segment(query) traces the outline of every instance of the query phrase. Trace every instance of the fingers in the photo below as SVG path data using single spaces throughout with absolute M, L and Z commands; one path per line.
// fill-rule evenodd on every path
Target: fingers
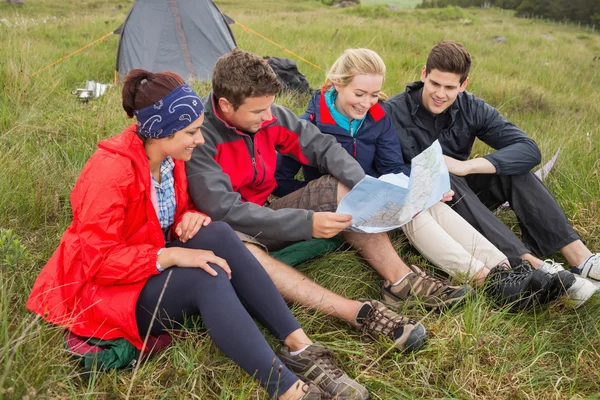
M 200 265 L 200 268 L 204 270 L 212 276 L 217 276 L 217 272 L 211 267 L 206 263 L 202 264 L 204 265 Z
M 178 227 L 181 231 L 177 232 L 179 237 L 181 241 L 185 243 L 189 238 L 189 234 L 191 219 L 189 215 L 190 214 L 185 214 L 182 219 Z
M 189 233 L 186 237 L 188 239 L 190 239 L 196 235 L 201 228 L 203 226 L 207 226 L 202 223 L 204 223 L 204 219 L 203 218 L 199 218 L 197 219 L 196 219 L 195 223 L 191 228 L 190 232 Z
M 206 252 L 210 254 L 205 257 L 205 258 L 207 262 L 217 265 L 227 273 L 229 279 L 231 279 L 231 270 L 226 260 L 215 255 L 211 252 Z
M 348 214 L 330 213 L 326 213 L 325 217 L 320 227 L 320 233 L 322 237 L 329 238 L 334 236 L 338 233 L 352 224 L 352 216 Z

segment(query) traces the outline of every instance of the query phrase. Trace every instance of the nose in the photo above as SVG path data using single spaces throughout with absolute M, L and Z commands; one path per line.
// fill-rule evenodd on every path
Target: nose
M 194 139 L 194 143 L 197 145 L 201 145 L 205 143 L 205 139 L 204 139 L 203 135 L 199 129 L 198 131 L 195 135 Z
M 272 119 L 272 115 L 271 110 L 272 109 L 268 108 L 262 113 L 261 112 L 261 117 L 262 121 L 267 121 Z
M 436 97 L 440 98 L 441 99 L 445 98 L 445 89 L 442 87 L 438 87 L 436 91 L 435 92 Z

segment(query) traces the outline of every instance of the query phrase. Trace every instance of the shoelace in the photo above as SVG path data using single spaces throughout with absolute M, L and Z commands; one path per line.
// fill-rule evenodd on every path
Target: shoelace
M 343 371 L 337 367 L 333 359 L 333 355 L 330 350 L 323 348 L 317 348 L 319 349 L 312 350 L 308 355 L 309 358 L 314 361 L 319 363 L 324 371 L 330 373 L 334 378 L 338 378 L 343 375 Z
M 415 271 L 414 273 L 420 277 L 424 281 L 420 284 L 428 288 L 426 294 L 426 295 L 430 295 L 430 294 L 435 292 L 440 289 L 446 287 L 447 285 L 445 281 L 439 278 L 432 276 L 428 275 L 422 271 Z M 447 289 L 443 290 L 446 291 Z
M 546 266 L 546 270 L 549 272 L 553 273 L 557 273 L 560 271 L 564 270 L 564 268 L 562 264 L 555 261 L 551 259 L 547 259 L 543 261 Z
M 408 324 L 416 324 L 417 322 L 411 319 L 406 318 L 393 313 L 389 310 L 382 311 L 376 308 L 372 305 L 370 310 L 361 327 L 361 333 L 366 334 L 369 330 L 377 332 L 379 330 L 386 336 L 395 341 L 394 332 L 397 328 L 402 327 Z
M 305 384 L 302 386 L 302 390 L 305 394 L 306 395 L 302 396 L 301 400 L 307 398 L 307 395 L 310 394 L 309 392 L 311 388 L 309 384 Z M 331 394 L 321 391 L 320 395 L 320 399 L 323 400 L 329 400 L 333 399 L 333 396 Z

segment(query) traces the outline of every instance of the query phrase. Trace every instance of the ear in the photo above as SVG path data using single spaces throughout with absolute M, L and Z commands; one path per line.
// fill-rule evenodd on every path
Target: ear
M 469 82 L 469 77 L 467 77 L 463 83 L 462 83 L 460 87 L 459 92 L 463 92 L 465 91 L 467 86 Z
M 332 81 L 332 85 L 334 86 L 335 90 L 339 92 L 342 88 L 343 90 L 343 86 L 340 84 L 339 79 L 336 79 Z
M 426 76 L 427 78 L 426 66 L 425 64 L 422 68 L 421 72 L 420 81 L 424 83 Z
M 221 96 L 218 100 L 218 104 L 220 109 L 223 113 L 230 113 L 234 111 L 233 106 L 226 98 L 222 97 Z

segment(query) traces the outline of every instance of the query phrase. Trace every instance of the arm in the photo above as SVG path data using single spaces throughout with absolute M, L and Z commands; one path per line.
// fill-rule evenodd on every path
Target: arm
M 129 202 L 127 192 L 135 189 L 135 175 L 131 166 L 110 157 L 92 159 L 83 171 L 74 190 L 73 200 L 74 222 L 81 247 L 82 264 L 88 279 L 97 284 L 106 285 L 128 284 L 144 280 L 159 273 L 156 267 L 157 246 L 150 244 L 128 245 L 122 235 L 126 212 Z
M 515 175 L 527 173 L 535 166 L 541 162 L 541 153 L 535 142 L 516 126 L 507 120 L 494 108 L 479 99 L 474 99 L 474 127 L 477 137 L 497 151 L 478 159 L 474 159 L 468 169 L 475 171 L 470 173 L 496 173 L 500 175 Z M 493 170 L 489 165 L 484 162 L 486 161 L 493 166 Z
M 240 193 L 234 192 L 228 175 L 223 172 L 220 166 L 214 159 L 217 151 L 214 145 L 210 140 L 210 134 L 205 134 L 206 141 L 204 145 L 196 147 L 192 159 L 186 163 L 190 197 L 197 206 L 214 220 L 222 220 L 230 224 L 234 229 L 250 235 L 260 235 L 266 238 L 284 238 L 291 241 L 307 240 L 312 237 L 312 225 L 313 211 L 296 209 L 290 209 L 274 210 L 251 203 L 242 201 Z
M 381 123 L 382 125 L 382 132 L 379 136 L 376 143 L 376 150 L 374 163 L 376 171 L 381 175 L 392 173 L 403 173 L 408 176 L 410 176 L 410 167 L 404 163 L 400 142 L 397 134 L 391 122 L 390 118 L 386 115 Z
M 278 132 L 277 145 L 280 153 L 289 155 L 306 165 L 315 166 L 323 173 L 328 173 L 336 178 L 350 189 L 366 175 L 358 162 L 343 149 L 333 136 L 320 133 L 318 128 L 308 121 L 298 119 L 291 111 L 283 107 L 274 105 L 272 109 L 281 127 Z

